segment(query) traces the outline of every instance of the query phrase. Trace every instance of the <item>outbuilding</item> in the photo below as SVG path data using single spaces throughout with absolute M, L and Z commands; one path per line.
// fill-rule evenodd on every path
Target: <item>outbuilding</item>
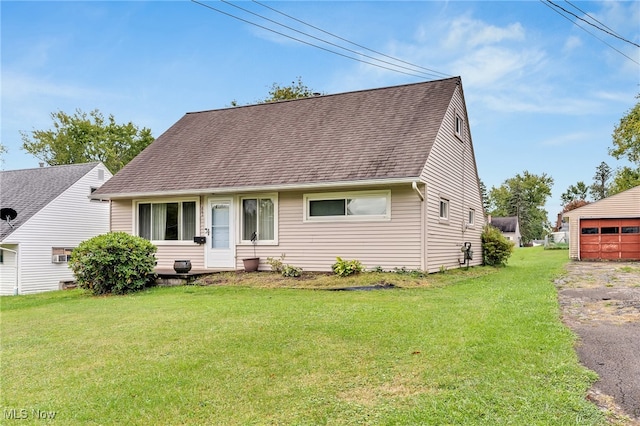
M 576 260 L 635 260 L 640 261 L 640 185 L 628 190 L 565 213 L 569 219 L 570 237 L 570 258 Z

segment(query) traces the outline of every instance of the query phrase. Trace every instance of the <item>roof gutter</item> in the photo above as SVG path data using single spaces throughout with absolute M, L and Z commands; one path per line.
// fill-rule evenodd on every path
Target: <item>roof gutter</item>
M 193 195 L 243 193 L 256 192 L 268 192 L 336 188 L 355 187 L 377 185 L 383 185 L 404 184 L 409 183 L 417 185 L 415 177 L 405 177 L 401 178 L 396 178 L 374 179 L 354 181 L 346 181 L 315 183 L 306 183 L 302 184 L 298 183 L 288 184 L 260 185 L 229 187 L 216 187 L 201 189 L 193 189 L 139 192 L 121 193 L 92 194 L 90 198 L 96 200 L 130 199 L 132 198 L 155 197 L 180 196 Z

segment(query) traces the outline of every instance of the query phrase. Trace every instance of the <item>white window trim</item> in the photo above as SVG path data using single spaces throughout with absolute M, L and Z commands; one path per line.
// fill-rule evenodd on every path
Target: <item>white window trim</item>
M 133 200 L 133 235 L 139 236 L 139 221 L 138 223 L 139 204 L 170 203 L 195 202 L 196 204 L 195 211 L 196 209 L 195 235 L 199 235 L 201 227 L 200 201 L 199 197 L 186 197 L 184 198 L 165 198 L 139 199 Z M 194 240 L 150 240 L 155 246 L 171 246 L 182 245 L 187 246 L 198 245 L 192 241 Z
M 457 112 L 455 112 L 454 121 L 454 132 L 455 136 L 459 138 L 461 140 L 463 140 L 464 128 L 465 123 L 463 118 L 462 115 Z
M 443 222 L 449 222 L 449 219 L 451 211 L 450 212 L 451 208 L 450 200 L 446 198 L 442 197 L 439 197 L 438 210 L 438 216 L 440 221 Z M 441 215 L 441 206 L 443 202 L 446 203 L 446 217 Z
M 303 195 L 303 222 L 341 222 L 345 221 L 349 222 L 353 221 L 360 222 L 370 222 L 391 221 L 391 190 L 372 190 L 370 191 L 329 192 L 323 193 L 312 193 Z M 333 200 L 351 198 L 358 198 L 373 198 L 386 197 L 387 203 L 386 213 L 382 215 L 369 215 L 335 216 L 313 217 L 309 216 L 309 202 L 320 200 Z
M 475 225 L 475 209 L 471 208 L 469 208 L 468 215 L 468 226 L 470 227 L 474 227 Z
M 257 246 L 261 246 L 278 245 L 279 227 L 278 229 L 279 217 L 279 195 L 276 191 L 275 193 L 265 193 L 247 194 L 239 195 L 237 198 L 237 224 L 236 228 L 237 230 L 236 237 L 237 245 L 247 246 L 253 246 L 253 241 L 242 239 L 243 219 L 243 207 L 242 203 L 244 199 L 263 199 L 267 198 L 271 199 L 274 205 L 274 240 L 258 240 L 256 243 Z

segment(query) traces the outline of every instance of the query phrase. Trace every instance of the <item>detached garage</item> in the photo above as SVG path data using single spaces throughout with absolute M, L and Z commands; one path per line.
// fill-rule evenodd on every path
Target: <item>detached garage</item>
M 570 238 L 570 258 L 576 260 L 640 260 L 640 185 L 631 189 L 566 213 L 565 216 L 569 218 Z

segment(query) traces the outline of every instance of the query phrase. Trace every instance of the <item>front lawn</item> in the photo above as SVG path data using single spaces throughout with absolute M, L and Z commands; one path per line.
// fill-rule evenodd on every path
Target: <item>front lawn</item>
M 219 425 L 274 424 L 336 425 L 391 424 L 581 425 L 604 424 L 603 415 L 584 398 L 596 375 L 581 367 L 573 350 L 574 335 L 560 323 L 553 277 L 558 275 L 567 259 L 566 252 L 529 248 L 516 250 L 506 269 L 475 268 L 406 281 L 406 288 L 371 291 L 334 291 L 225 285 L 156 288 L 129 296 L 94 297 L 79 290 L 1 298 L 2 388 L 3 425 L 21 416 L 28 422 L 46 423 L 41 414 L 56 415 L 47 421 L 60 424 Z

